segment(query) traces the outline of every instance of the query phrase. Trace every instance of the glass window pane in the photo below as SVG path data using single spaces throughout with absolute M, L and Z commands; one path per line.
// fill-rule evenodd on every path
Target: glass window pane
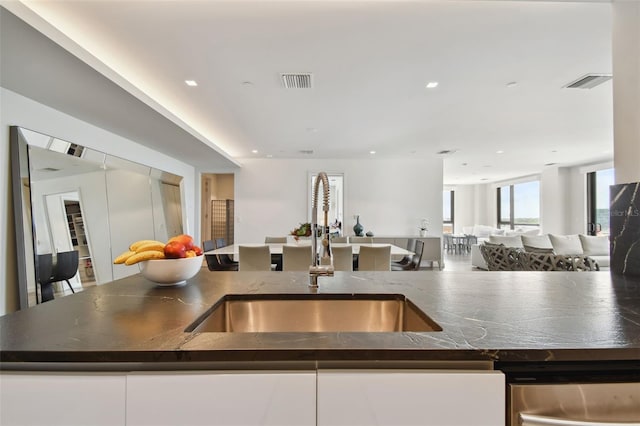
M 540 186 L 539 181 L 533 181 L 514 185 L 514 225 L 533 225 L 538 226 L 540 222 Z
M 614 184 L 614 169 L 608 169 L 604 170 L 596 171 L 596 227 L 597 235 L 609 235 L 609 196 L 609 187 Z
M 500 188 L 500 222 L 510 222 L 511 217 L 510 216 L 510 186 L 505 186 Z
M 451 197 L 452 191 L 443 191 L 443 221 L 446 222 L 451 222 Z

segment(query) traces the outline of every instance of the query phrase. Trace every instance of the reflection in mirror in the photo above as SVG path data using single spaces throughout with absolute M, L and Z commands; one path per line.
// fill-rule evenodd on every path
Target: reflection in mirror
M 165 241 L 171 236 L 182 233 L 182 208 L 180 192 L 181 177 L 49 136 L 18 127 L 11 127 L 12 170 L 18 258 L 20 305 L 21 309 L 37 303 L 77 292 L 90 285 L 101 284 L 136 273 L 137 269 L 112 264 L 112 259 L 127 248 L 131 242 L 140 239 L 154 239 Z M 65 278 L 60 275 L 66 254 L 77 252 L 77 264 L 72 265 L 71 277 Z

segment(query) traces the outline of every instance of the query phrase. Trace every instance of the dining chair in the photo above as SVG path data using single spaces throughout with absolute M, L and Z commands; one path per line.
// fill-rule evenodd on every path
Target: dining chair
M 55 265 L 53 269 L 53 274 L 51 278 L 51 282 L 56 282 L 65 281 L 73 294 L 75 291 L 69 280 L 77 274 L 79 263 L 79 253 L 76 249 L 72 251 L 62 252 L 57 253 Z
M 237 271 L 238 262 L 233 260 L 231 256 L 227 254 L 218 254 L 217 258 L 220 264 L 225 265 L 235 265 Z M 227 246 L 225 238 L 216 238 L 215 241 L 215 249 L 223 248 Z
M 391 249 L 391 245 L 373 247 L 364 245 L 360 247 L 358 259 L 358 271 L 390 271 L 391 269 L 390 265 L 391 259 L 390 253 Z
M 52 253 L 37 255 L 36 259 L 37 265 L 35 272 L 36 272 L 36 277 L 35 296 L 37 304 L 43 302 L 53 299 L 53 291 L 51 287 L 51 279 L 53 275 L 53 264 Z M 40 286 L 40 298 L 38 294 L 38 283 Z
M 210 271 L 238 271 L 238 264 L 226 264 L 222 262 L 220 255 L 210 254 L 205 254 L 205 259 L 207 266 Z M 202 242 L 202 248 L 204 252 L 210 251 L 216 249 L 214 240 L 206 240 Z
M 401 260 L 392 262 L 392 270 L 394 265 L 397 266 L 399 265 L 402 266 L 409 264 L 412 261 L 413 257 L 412 255 L 405 255 Z M 412 238 L 408 238 L 406 247 L 407 251 L 410 251 L 415 253 L 416 239 Z
M 392 265 L 391 268 L 394 271 L 416 271 L 420 269 L 420 266 L 424 249 L 424 242 L 420 240 L 415 241 L 414 253 L 409 263 L 401 265 Z
M 312 254 L 311 245 L 303 245 L 299 246 L 291 245 L 285 245 L 281 248 L 283 249 L 282 260 L 282 267 L 283 271 L 308 271 L 312 261 Z
M 282 254 L 271 254 L 271 264 L 275 265 L 275 270 L 279 271 L 283 270 L 282 258 Z M 287 237 L 274 237 L 266 236 L 265 239 L 265 243 L 270 243 L 287 244 Z
M 240 245 L 238 248 L 239 252 L 239 271 L 271 271 L 271 256 L 269 247 L 265 245 L 259 246 L 244 246 Z
M 351 243 L 365 244 L 369 244 L 373 243 L 373 237 L 368 237 L 350 236 L 348 241 Z
M 331 248 L 332 252 L 334 270 L 339 271 L 353 271 L 353 252 L 351 244 L 346 246 L 341 246 L 337 247 L 335 246 Z
M 348 243 L 348 237 L 346 236 L 335 236 L 331 238 L 331 242 L 334 243 Z

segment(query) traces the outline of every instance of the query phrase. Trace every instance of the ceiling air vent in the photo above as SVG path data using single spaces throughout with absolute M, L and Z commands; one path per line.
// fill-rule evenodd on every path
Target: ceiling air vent
M 312 150 L 300 150 L 299 153 L 305 155 L 311 155 L 315 152 Z
M 285 73 L 281 75 L 282 82 L 284 87 L 288 89 L 292 88 L 301 89 L 305 89 L 312 88 L 312 73 Z
M 590 89 L 603 83 L 611 79 L 613 75 L 609 74 L 587 74 L 572 82 L 563 87 L 567 88 Z

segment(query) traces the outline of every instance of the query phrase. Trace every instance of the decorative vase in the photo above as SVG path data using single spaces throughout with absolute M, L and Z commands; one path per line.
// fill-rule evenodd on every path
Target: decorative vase
M 364 231 L 364 227 L 360 224 L 359 220 L 359 216 L 356 216 L 356 223 L 353 228 L 354 231 L 356 236 L 364 236 L 363 231 Z

